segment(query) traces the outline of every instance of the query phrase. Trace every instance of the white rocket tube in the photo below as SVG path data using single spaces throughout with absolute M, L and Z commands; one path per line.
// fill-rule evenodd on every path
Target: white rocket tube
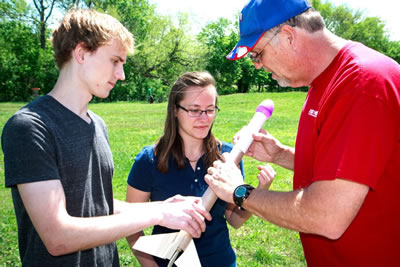
M 253 140 L 252 134 L 257 132 L 261 129 L 264 124 L 266 120 L 270 118 L 273 112 L 274 104 L 272 100 L 265 100 L 257 107 L 256 112 L 251 120 L 247 126 L 243 130 L 241 134 L 240 138 L 237 142 L 234 147 L 240 150 L 243 154 L 246 153 Z

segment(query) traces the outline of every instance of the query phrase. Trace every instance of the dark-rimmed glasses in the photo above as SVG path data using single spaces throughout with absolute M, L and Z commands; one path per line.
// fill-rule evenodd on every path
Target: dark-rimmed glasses
M 252 51 L 248 53 L 249 57 L 252 61 L 252 62 L 256 63 L 260 63 L 262 59 L 262 54 L 265 48 L 275 37 L 281 30 L 281 28 L 279 28 L 273 35 L 268 42 L 267 42 L 259 53 L 255 52 Z
M 183 107 L 178 104 L 176 104 L 177 107 L 187 112 L 190 117 L 199 117 L 204 113 L 209 117 L 215 117 L 218 111 L 220 111 L 220 110 L 216 105 L 214 108 L 210 108 L 206 110 L 194 109 L 187 109 Z

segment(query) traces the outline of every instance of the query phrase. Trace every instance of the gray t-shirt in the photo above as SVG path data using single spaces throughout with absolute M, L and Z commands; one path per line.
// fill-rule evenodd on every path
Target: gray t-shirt
M 16 185 L 20 184 L 59 179 L 64 189 L 66 200 L 66 208 L 69 215 L 77 217 L 89 217 L 109 215 L 113 213 L 113 195 L 112 191 L 113 161 L 108 139 L 107 129 L 103 120 L 95 114 L 89 111 L 91 123 L 85 121 L 50 96 L 46 95 L 28 104 L 11 117 L 4 127 L 2 135 L 2 148 L 4 153 L 5 175 L 5 185 L 11 188 L 15 211 L 17 219 L 19 248 L 22 266 L 120 266 L 115 242 L 102 246 L 61 256 L 51 256 L 48 252 L 36 231 L 23 204 Z

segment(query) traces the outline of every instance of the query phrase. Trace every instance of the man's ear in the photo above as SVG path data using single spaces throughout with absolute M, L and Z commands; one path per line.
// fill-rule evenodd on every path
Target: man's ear
M 296 46 L 297 36 L 298 38 L 296 30 L 292 27 L 288 25 L 283 25 L 281 29 L 281 31 L 284 35 L 285 37 L 286 45 L 290 46 L 294 50 L 296 50 Z
M 80 64 L 82 64 L 84 61 L 87 50 L 84 45 L 83 43 L 78 43 L 73 51 L 73 56 L 76 61 Z

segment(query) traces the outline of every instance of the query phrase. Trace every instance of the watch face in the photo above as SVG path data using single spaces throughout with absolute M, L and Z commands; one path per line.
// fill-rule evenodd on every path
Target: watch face
M 238 187 L 235 193 L 236 196 L 238 197 L 242 197 L 246 194 L 247 190 L 245 187 L 241 186 L 242 187 Z

